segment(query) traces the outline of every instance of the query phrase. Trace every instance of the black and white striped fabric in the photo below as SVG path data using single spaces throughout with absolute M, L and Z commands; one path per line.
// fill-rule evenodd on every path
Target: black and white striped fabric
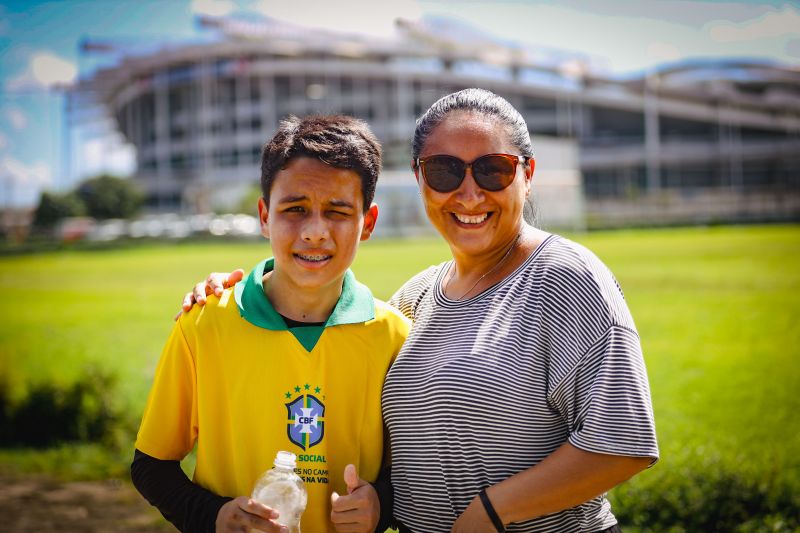
M 411 333 L 387 376 L 383 392 L 383 414 L 391 438 L 392 478 L 395 494 L 395 517 L 416 533 L 449 532 L 452 524 L 478 492 L 538 463 L 567 441 L 584 450 L 617 455 L 659 457 L 648 383 L 636 328 L 620 289 L 608 268 L 587 249 L 562 237 L 550 235 L 514 273 L 490 289 L 470 299 L 456 302 L 445 297 L 440 286 L 450 262 L 433 267 L 413 277 L 389 301 L 414 321 Z M 508 526 L 508 531 L 564 532 L 599 531 L 617 522 L 604 495 L 569 510 Z

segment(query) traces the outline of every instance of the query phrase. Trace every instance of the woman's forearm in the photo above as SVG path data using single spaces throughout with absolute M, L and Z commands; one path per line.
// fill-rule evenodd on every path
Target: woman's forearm
M 589 452 L 577 448 L 566 442 L 539 464 L 515 475 L 487 489 L 487 494 L 502 521 L 506 524 L 549 514 L 573 507 L 600 495 L 644 469 L 652 462 L 652 458 L 619 456 Z

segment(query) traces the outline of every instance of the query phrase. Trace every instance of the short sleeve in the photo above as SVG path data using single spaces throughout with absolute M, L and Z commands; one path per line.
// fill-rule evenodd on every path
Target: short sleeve
M 438 268 L 443 265 L 432 266 L 414 276 L 400 287 L 389 300 L 388 304 L 397 309 L 406 317 L 413 322 L 415 313 L 421 299 L 428 293 L 434 282 Z
M 400 311 L 407 319 L 412 320 L 413 318 L 413 310 L 409 303 L 408 299 L 404 298 L 403 289 L 405 286 L 398 289 L 388 301 L 387 303 L 391 306 Z
M 554 389 L 549 398 L 551 403 L 564 418 L 568 426 L 569 442 L 576 447 L 587 451 L 614 455 L 658 458 L 659 453 L 656 438 L 649 386 L 639 339 L 635 331 L 613 324 L 596 343 L 589 348 L 571 370 Z
M 136 448 L 148 455 L 163 460 L 181 460 L 191 451 L 194 446 L 198 433 L 196 378 L 194 359 L 181 327 L 183 318 L 175 324 L 168 340 L 164 347 L 155 375 L 136 441 Z

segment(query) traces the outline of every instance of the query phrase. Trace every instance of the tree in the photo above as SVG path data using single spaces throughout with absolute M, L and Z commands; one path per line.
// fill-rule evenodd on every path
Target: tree
M 58 194 L 60 193 L 43 192 L 34 215 L 34 226 L 42 228 L 51 228 L 64 218 L 84 215 L 86 210 L 82 200 L 73 192 Z
M 86 209 L 89 215 L 97 219 L 120 218 L 129 218 L 136 214 L 143 203 L 144 197 L 143 193 L 129 180 L 109 175 L 103 175 L 86 180 L 79 185 L 76 192 L 86 205 Z

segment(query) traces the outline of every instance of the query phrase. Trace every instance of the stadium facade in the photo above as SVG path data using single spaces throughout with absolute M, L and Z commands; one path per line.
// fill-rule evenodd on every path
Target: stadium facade
M 202 211 L 219 204 L 232 205 L 257 178 L 261 147 L 283 116 L 342 112 L 368 120 L 385 148 L 385 178 L 381 178 L 384 195 L 395 196 L 393 223 L 413 225 L 421 216 L 408 163 L 414 120 L 441 95 L 466 87 L 484 87 L 504 96 L 524 115 L 533 137 L 540 175 L 548 169 L 560 170 L 571 198 L 568 216 L 552 219 L 570 225 L 603 226 L 765 220 L 797 220 L 800 216 L 800 69 L 752 61 L 700 61 L 664 66 L 642 75 L 622 79 L 596 75 L 585 57 L 511 46 L 477 36 L 447 22 L 399 22 L 397 36 L 385 39 L 314 31 L 273 22 L 254 24 L 206 18 L 199 21 L 219 32 L 214 41 L 166 47 L 152 53 L 125 56 L 78 84 L 71 95 L 77 101 L 90 95 L 112 115 L 117 128 L 136 149 L 137 169 L 135 177 L 146 189 L 151 209 Z M 569 157 L 549 165 L 540 144 Z

